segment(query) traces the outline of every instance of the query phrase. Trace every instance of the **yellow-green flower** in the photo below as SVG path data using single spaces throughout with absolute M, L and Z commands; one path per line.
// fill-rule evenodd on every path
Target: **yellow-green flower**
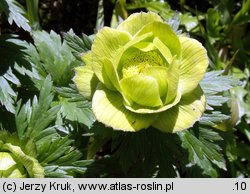
M 91 52 L 84 55 L 83 59 L 86 65 L 76 68 L 76 75 L 73 79 L 80 93 L 89 99 L 92 99 L 92 108 L 97 120 L 117 130 L 130 131 L 137 131 L 152 126 L 164 132 L 176 132 L 190 127 L 198 120 L 199 120 L 205 109 L 205 98 L 199 84 L 205 73 L 208 65 L 208 59 L 206 51 L 200 43 L 194 39 L 182 36 L 177 36 L 171 28 L 155 13 L 150 12 L 148 13 L 139 13 L 133 14 L 120 24 L 116 29 L 105 27 L 98 32 L 92 46 Z
M 44 176 L 44 170 L 43 168 L 35 158 L 31 156 L 26 154 L 22 148 L 21 144 L 18 139 L 16 135 L 9 134 L 7 131 L 0 131 L 0 178 L 43 178 Z

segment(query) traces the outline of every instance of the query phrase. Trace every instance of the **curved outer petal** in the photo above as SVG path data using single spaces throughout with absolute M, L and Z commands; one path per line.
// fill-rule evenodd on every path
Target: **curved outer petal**
M 75 75 L 73 79 L 74 82 L 78 90 L 85 98 L 89 100 L 91 99 L 93 95 L 97 85 L 99 82 L 98 78 L 97 78 L 92 70 L 92 68 L 88 66 L 81 66 L 76 68 L 75 69 Z
M 163 21 L 160 16 L 152 12 L 145 13 L 141 12 L 142 13 L 136 13 L 131 15 L 117 27 L 117 29 L 127 31 L 132 35 L 134 35 L 144 26 L 149 23 L 156 21 L 163 22 Z
M 107 126 L 114 128 L 112 129 L 127 131 L 137 131 L 149 127 L 157 117 L 159 115 L 155 114 L 147 115 L 134 113 L 126 109 L 123 104 L 123 99 L 121 95 L 117 92 L 110 91 L 101 84 L 99 84 L 97 89 L 93 97 L 92 106 L 93 111 L 97 120 L 103 123 Z
M 136 35 L 136 36 L 140 36 L 147 33 L 152 32 L 153 34 L 153 38 L 158 37 L 161 42 L 169 49 L 172 55 L 172 56 L 177 55 L 177 57 L 179 57 L 181 52 L 181 45 L 178 37 L 168 24 L 161 22 L 153 22 L 144 26 Z M 153 42 L 154 40 L 155 39 L 150 40 Z M 158 39 L 155 40 L 158 42 L 160 42 L 156 40 Z
M 113 84 L 113 80 L 110 80 L 109 73 L 109 71 L 105 70 L 105 66 L 110 66 L 107 68 L 113 68 L 112 72 L 114 72 L 115 71 L 113 63 L 114 60 L 115 62 L 115 57 L 120 51 L 125 44 L 130 41 L 132 37 L 130 35 L 128 32 L 118 30 L 106 27 L 103 28 L 103 29 L 98 32 L 92 46 L 92 68 L 94 72 L 100 81 L 106 85 L 109 89 L 116 90 L 116 88 Z M 110 61 L 112 65 L 112 66 L 109 65 Z M 111 77 L 114 78 L 114 76 Z M 115 81 L 118 82 L 118 80 Z
M 7 150 L 11 152 L 16 160 L 22 164 L 25 168 L 29 175 L 29 177 L 36 178 L 43 178 L 44 176 L 44 170 L 43 168 L 36 159 L 32 157 L 27 155 L 22 151 L 20 147 L 12 145 L 13 144 L 7 143 L 3 146 L 6 150 Z
M 154 127 L 164 132 L 172 132 L 170 133 L 176 132 L 192 127 L 195 122 L 199 120 L 205 110 L 206 104 L 205 97 L 200 87 L 199 85 L 195 90 L 190 93 L 183 96 L 179 104 L 178 104 L 170 109 L 169 109 L 164 112 L 160 113 L 158 119 L 153 123 L 153 127 Z
M 182 59 L 180 61 L 180 70 L 179 83 L 179 87 L 182 93 L 183 94 L 191 92 L 192 90 L 196 88 L 199 83 L 203 78 L 207 69 L 209 61 L 208 60 L 206 49 L 203 47 L 201 43 L 194 39 L 189 38 L 185 37 L 180 37 L 182 55 Z
M 0 152 L 0 178 L 23 178 L 27 177 L 27 172 L 25 170 L 24 166 L 22 164 L 18 164 L 11 155 L 11 153 L 7 152 Z

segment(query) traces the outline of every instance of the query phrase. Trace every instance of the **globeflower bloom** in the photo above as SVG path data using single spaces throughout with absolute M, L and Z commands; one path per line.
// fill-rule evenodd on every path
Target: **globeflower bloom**
M 44 170 L 43 168 L 35 158 L 25 153 L 22 147 L 25 147 L 25 145 L 22 145 L 16 135 L 11 134 L 6 131 L 0 131 L 0 178 L 43 178 L 44 176 Z M 29 142 L 27 145 L 31 146 L 30 145 Z M 30 146 L 29 148 L 26 149 L 30 149 Z
M 205 110 L 205 98 L 199 84 L 205 74 L 208 64 L 208 60 L 207 53 L 203 46 L 197 40 L 182 36 L 177 36 L 170 26 L 163 21 L 160 16 L 152 12 L 144 13 L 143 12 L 133 14 L 120 24 L 116 29 L 105 27 L 98 32 L 92 46 L 91 51 L 83 56 L 83 61 L 87 64 L 76 68 L 76 74 L 73 79 L 80 93 L 88 99 L 92 100 L 92 109 L 97 120 L 114 129 L 125 131 L 138 131 L 152 126 L 164 132 L 177 132 L 191 127 L 195 122 L 199 120 Z

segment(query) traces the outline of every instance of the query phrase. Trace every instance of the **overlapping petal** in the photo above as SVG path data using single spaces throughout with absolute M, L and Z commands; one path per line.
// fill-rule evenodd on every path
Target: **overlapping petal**
M 202 114 L 204 113 L 206 105 L 205 97 L 199 85 L 196 89 L 182 97 L 181 101 L 175 106 L 159 114 L 159 116 L 155 122 L 153 124 L 154 127 L 164 132 L 172 132 L 170 133 L 176 132 L 192 127 L 195 122 L 199 120 Z
M 183 94 L 190 92 L 197 87 L 197 86 L 204 76 L 208 66 L 208 59 L 206 50 L 204 48 L 201 43 L 194 39 L 189 38 L 185 37 L 180 37 L 182 58 L 181 57 L 180 64 L 180 68 L 179 87 Z
M 147 24 L 151 23 L 156 21 L 163 22 L 160 16 L 152 12 L 147 12 L 149 13 L 140 12 L 142 13 L 136 13 L 131 15 L 123 22 L 117 27 L 117 29 L 126 31 L 130 33 L 131 35 L 135 35 L 139 30 Z
M 113 63 L 113 60 L 115 60 L 115 57 L 119 51 L 124 45 L 132 39 L 129 33 L 127 32 L 109 28 L 108 27 L 104 27 L 103 29 L 98 32 L 92 46 L 92 68 L 95 74 L 101 82 L 105 84 L 109 89 L 111 89 L 115 90 L 115 86 L 113 84 L 112 80 L 110 80 L 108 75 L 105 69 L 105 66 L 111 65 L 106 63 Z
M 127 110 L 123 104 L 123 99 L 120 93 L 112 91 L 108 89 L 100 83 L 93 97 L 92 102 L 92 108 L 96 118 L 98 121 L 103 123 L 107 126 L 114 128 L 112 129 L 127 131 L 136 131 L 147 128 L 151 125 L 158 115 L 156 114 L 144 115 L 146 114 L 138 114 Z
M 83 62 L 84 61 L 86 65 L 84 66 L 80 66 L 76 68 L 75 69 L 75 75 L 73 79 L 74 82 L 78 90 L 85 98 L 90 100 L 92 97 L 95 91 L 97 85 L 99 81 L 92 69 L 91 62 L 91 53 L 87 53 L 83 58 Z
M 158 37 L 161 42 L 169 49 L 172 55 L 172 56 L 177 55 L 177 57 L 179 57 L 181 52 L 181 46 L 180 41 L 178 37 L 175 33 L 171 28 L 170 26 L 165 23 L 161 22 L 153 22 L 144 26 L 136 35 L 136 36 L 140 36 L 143 34 L 151 32 L 153 33 L 153 38 L 156 37 Z M 150 40 L 153 41 L 153 40 L 154 39 Z
M 9 151 L 10 151 L 14 158 L 22 165 L 23 165 L 28 173 L 29 177 L 38 178 L 43 178 L 44 176 L 44 170 L 43 168 L 36 159 L 32 157 L 27 155 L 22 151 L 20 147 L 12 145 L 13 144 L 7 143 L 3 146 Z
M 123 95 L 128 99 L 130 99 L 134 102 L 141 105 L 145 106 L 154 107 L 162 106 L 162 103 L 159 92 L 159 86 L 156 80 L 153 78 L 149 76 L 139 75 L 135 75 L 137 76 L 134 76 L 122 79 L 120 83 Z

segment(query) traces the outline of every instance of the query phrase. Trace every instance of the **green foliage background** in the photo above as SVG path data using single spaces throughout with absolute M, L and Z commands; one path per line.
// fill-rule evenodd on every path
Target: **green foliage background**
M 250 86 L 249 82 L 250 72 L 250 32 L 249 28 L 250 16 L 250 0 L 204 0 L 200 1 L 170 0 L 116 0 L 82 1 L 52 0 L 0 0 L 0 129 L 16 133 L 19 139 L 25 144 L 34 146 L 33 154 L 44 168 L 46 177 L 250 177 Z M 91 102 L 85 99 L 77 91 L 72 81 L 75 67 L 82 65 L 81 56 L 91 49 L 94 33 L 105 25 L 115 27 L 122 19 L 126 19 L 130 14 L 138 11 L 153 11 L 157 13 L 179 34 L 184 33 L 199 40 L 206 47 L 210 61 L 209 71 L 200 84 L 207 98 L 207 109 L 201 120 L 195 124 L 192 128 L 176 134 L 164 134 L 152 128 L 135 133 L 125 133 L 107 128 L 100 123 L 96 122 L 91 110 Z

